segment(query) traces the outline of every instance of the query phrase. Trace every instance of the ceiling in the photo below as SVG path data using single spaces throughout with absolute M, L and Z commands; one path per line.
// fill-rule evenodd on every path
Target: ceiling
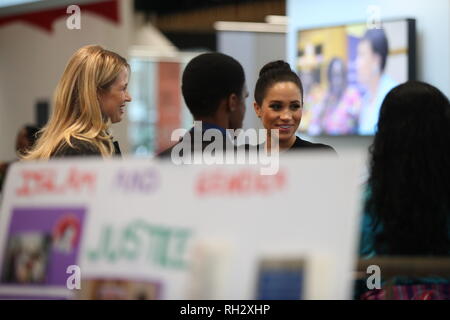
M 135 0 L 135 9 L 138 11 L 160 15 L 172 14 L 177 13 L 196 10 L 200 9 L 209 8 L 219 7 L 225 5 L 241 5 L 247 3 L 254 3 L 268 1 L 266 0 L 154 0 L 150 1 L 146 0 Z

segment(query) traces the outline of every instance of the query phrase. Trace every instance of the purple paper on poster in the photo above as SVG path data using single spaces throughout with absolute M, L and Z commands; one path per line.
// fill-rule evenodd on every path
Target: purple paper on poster
M 1 268 L 1 283 L 11 285 L 66 286 L 66 282 L 69 275 L 66 272 L 68 266 L 77 264 L 80 243 L 86 209 L 81 207 L 67 208 L 18 208 L 13 210 L 10 223 L 8 235 Z

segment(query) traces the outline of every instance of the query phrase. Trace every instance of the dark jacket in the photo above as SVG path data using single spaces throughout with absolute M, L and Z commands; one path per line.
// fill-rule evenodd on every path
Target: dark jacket
M 77 157 L 93 156 L 97 156 L 101 157 L 101 153 L 99 149 L 93 144 L 89 142 L 73 138 L 71 140 L 73 147 L 72 147 L 67 144 L 65 144 L 55 152 L 52 156 L 52 158 L 57 158 L 79 156 Z M 114 154 L 116 156 L 121 156 L 121 153 L 119 145 L 117 141 L 114 141 L 113 143 L 115 151 Z
M 187 132 L 184 137 L 180 139 L 178 143 L 167 149 L 158 154 L 157 153 L 157 157 L 163 159 L 168 159 L 172 156 L 173 149 L 177 147 L 180 150 L 178 154 L 180 157 L 184 157 L 184 150 L 190 150 L 191 158 L 195 151 L 203 152 L 207 146 L 214 142 L 213 138 L 211 142 L 203 138 L 206 130 L 213 129 L 217 129 L 220 133 L 220 139 L 222 139 L 223 151 L 224 152 L 231 150 L 234 152 L 241 148 L 248 152 L 249 146 L 245 145 L 238 147 L 235 146 L 231 138 L 226 134 L 226 130 L 222 128 L 218 127 L 214 125 L 204 123 L 202 128 L 197 127 L 196 132 L 194 127 Z M 199 150 L 195 150 L 195 140 L 196 136 L 200 135 L 201 139 L 201 143 Z
M 296 140 L 292 146 L 289 150 L 298 151 L 302 150 L 317 151 L 323 151 L 332 154 L 337 155 L 336 151 L 331 146 L 324 144 L 318 143 L 314 143 L 301 139 L 297 135 Z
M 293 145 L 287 150 L 286 149 L 287 152 L 296 151 L 296 152 L 301 151 L 318 151 L 323 152 L 337 156 L 336 152 L 331 146 L 319 143 L 313 143 L 302 139 L 297 136 L 296 135 L 296 139 Z M 257 146 L 258 151 L 260 148 L 264 149 L 264 144 L 261 144 Z

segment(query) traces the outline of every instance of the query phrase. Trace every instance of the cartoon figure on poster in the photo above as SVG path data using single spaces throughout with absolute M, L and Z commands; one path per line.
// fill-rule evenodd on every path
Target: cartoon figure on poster
M 16 208 L 12 211 L 6 244 L 1 262 L 1 283 L 11 284 L 53 286 L 51 287 L 66 286 L 67 274 L 67 267 L 77 263 L 79 248 L 85 212 L 85 208 L 31 208 Z
M 73 216 L 69 215 L 65 216 L 58 221 L 54 229 L 53 234 L 53 244 L 55 249 L 68 254 L 72 252 L 78 241 L 80 232 L 80 224 L 78 219 Z
M 50 239 L 47 235 L 31 232 L 27 232 L 23 233 L 17 234 L 10 239 L 7 247 L 8 251 L 6 257 L 2 277 L 2 281 L 6 283 L 13 283 L 24 284 L 31 283 L 36 284 L 45 282 L 46 278 L 46 270 L 49 257 Z

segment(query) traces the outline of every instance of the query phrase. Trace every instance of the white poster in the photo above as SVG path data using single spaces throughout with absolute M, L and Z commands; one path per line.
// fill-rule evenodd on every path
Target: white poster
M 227 166 L 187 165 L 181 166 L 145 159 L 103 160 L 57 160 L 39 163 L 32 162 L 15 164 L 8 175 L 0 216 L 0 298 L 153 299 L 350 299 L 359 228 L 360 174 L 366 158 L 359 154 L 346 153 L 337 158 L 326 158 L 319 154 L 294 154 L 281 158 L 278 172 L 273 175 L 261 175 L 259 166 L 241 165 Z

